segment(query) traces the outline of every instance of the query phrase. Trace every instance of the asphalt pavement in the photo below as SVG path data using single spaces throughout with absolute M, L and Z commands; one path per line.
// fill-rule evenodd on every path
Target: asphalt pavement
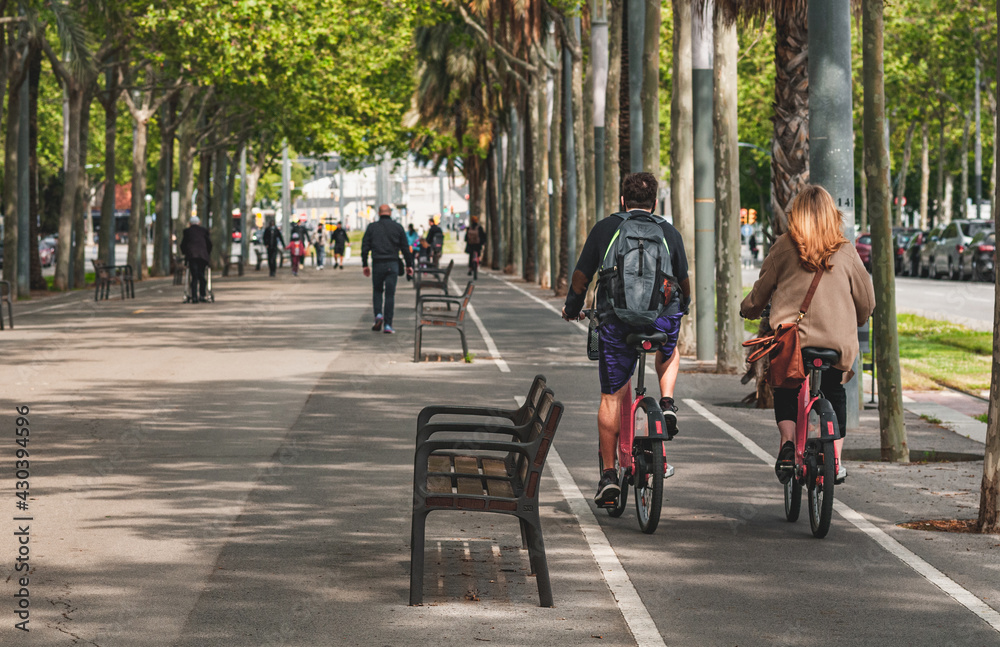
M 23 645 L 469 645 L 484 642 L 507 645 L 1000 645 L 1000 537 L 905 530 L 897 522 L 975 517 L 983 445 L 909 415 L 910 449 L 946 452 L 953 462 L 895 465 L 877 462 L 878 413 L 865 410 L 861 429 L 847 436 L 849 482 L 837 489 L 838 511 L 827 539 L 812 538 L 805 515 L 794 525 L 783 520 L 781 488 L 766 460 L 778 445 L 771 412 L 744 408 L 739 402 L 749 391 L 736 377 L 701 373 L 687 362 L 679 384 L 681 434 L 667 446 L 676 475 L 667 481 L 662 522 L 651 537 L 639 532 L 632 506 L 616 520 L 588 502 L 596 483 L 597 364 L 586 361 L 583 331 L 554 314 L 559 302 L 540 290 L 492 273 L 479 276 L 470 328 L 471 364 L 462 361 L 455 331 L 433 329 L 424 335 L 428 361 L 412 363 L 413 289 L 400 282 L 395 336 L 370 332 L 370 286 L 355 263 L 345 271 L 304 269 L 296 280 L 286 270 L 273 280 L 258 271 L 215 281 L 215 304 L 181 305 L 181 289 L 162 279 L 141 282 L 135 300 L 93 303 L 81 292 L 17 306 L 17 328 L 1 332 L 8 378 L 3 400 L 8 430 L 15 424 L 14 406 L 30 406 L 30 493 L 26 512 L 16 509 L 13 433 L 4 467 L 11 502 L 0 551 L 10 566 L 5 595 L 18 594 L 17 529 L 30 522 L 30 633 L 17 630 L 13 604 L 0 624 L 0 642 Z M 424 607 L 407 607 L 414 420 L 425 404 L 487 402 L 509 408 L 541 372 L 566 408 L 542 484 L 542 518 L 556 607 L 542 609 L 514 521 L 503 515 L 435 513 L 428 523 Z M 464 266 L 457 266 L 454 283 L 464 285 Z

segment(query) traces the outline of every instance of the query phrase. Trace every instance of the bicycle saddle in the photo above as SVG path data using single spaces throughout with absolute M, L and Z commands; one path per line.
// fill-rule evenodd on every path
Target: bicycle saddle
M 650 334 L 632 333 L 627 335 L 626 340 L 626 344 L 631 347 L 642 348 L 643 342 L 650 342 L 651 348 L 657 348 L 667 341 L 667 334 L 661 332 Z
M 802 352 L 803 362 L 807 371 L 814 368 L 821 370 L 825 370 L 840 360 L 840 354 L 836 350 L 816 347 L 803 347 Z

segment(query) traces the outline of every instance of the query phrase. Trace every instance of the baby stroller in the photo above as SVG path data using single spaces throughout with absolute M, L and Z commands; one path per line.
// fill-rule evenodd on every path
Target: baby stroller
M 184 296 L 183 303 L 193 303 L 197 298 L 192 292 L 190 268 L 186 260 L 184 261 L 184 277 L 183 281 L 184 289 Z M 212 271 L 210 265 L 205 268 L 206 278 L 206 297 L 210 302 L 214 303 L 214 295 L 212 287 Z

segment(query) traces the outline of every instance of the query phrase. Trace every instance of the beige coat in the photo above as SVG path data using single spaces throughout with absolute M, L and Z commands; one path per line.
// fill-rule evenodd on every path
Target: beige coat
M 832 269 L 823 274 L 807 313 L 799 324 L 801 347 L 813 346 L 838 350 L 841 360 L 834 366 L 849 375 L 859 350 L 857 330 L 871 315 L 876 304 L 872 282 L 854 246 L 846 243 L 831 258 Z M 741 304 L 741 315 L 751 319 L 759 317 L 767 303 L 771 302 L 770 324 L 774 327 L 781 323 L 794 322 L 814 276 L 800 265 L 798 251 L 789 234 L 784 234 L 777 239 L 763 262 L 759 277 L 750 293 Z

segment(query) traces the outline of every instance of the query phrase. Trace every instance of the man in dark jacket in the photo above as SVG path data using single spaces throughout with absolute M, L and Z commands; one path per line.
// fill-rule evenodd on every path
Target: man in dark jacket
M 429 220 L 429 227 L 425 238 L 426 244 L 430 251 L 429 255 L 431 259 L 431 266 L 438 267 L 443 247 L 444 237 L 443 231 L 432 216 Z
M 263 234 L 263 242 L 266 249 L 269 271 L 270 276 L 275 276 L 276 270 L 278 249 L 283 249 L 285 245 L 281 231 L 275 224 L 272 218 Z
M 208 230 L 201 226 L 199 217 L 195 216 L 190 219 L 190 226 L 184 230 L 180 247 L 180 251 L 186 258 L 190 272 L 190 294 L 192 303 L 207 302 L 206 293 L 206 284 L 205 271 L 210 261 L 210 253 L 212 249 L 212 244 Z
M 413 259 L 403 227 L 391 219 L 391 207 L 387 204 L 381 204 L 378 209 L 379 219 L 368 226 L 362 240 L 361 260 L 365 277 L 371 276 L 373 283 L 373 303 L 375 319 L 371 330 L 376 332 L 383 329 L 385 334 L 395 334 L 392 324 L 394 311 L 394 296 L 399 273 L 399 253 L 402 252 L 405 259 L 407 276 L 413 276 Z M 368 257 L 370 251 L 372 258 L 372 269 L 368 268 Z
M 332 234 L 331 239 L 334 246 L 333 254 L 335 263 L 334 268 L 344 269 L 344 256 L 349 239 L 347 232 L 342 222 L 339 222 L 337 227 Z

